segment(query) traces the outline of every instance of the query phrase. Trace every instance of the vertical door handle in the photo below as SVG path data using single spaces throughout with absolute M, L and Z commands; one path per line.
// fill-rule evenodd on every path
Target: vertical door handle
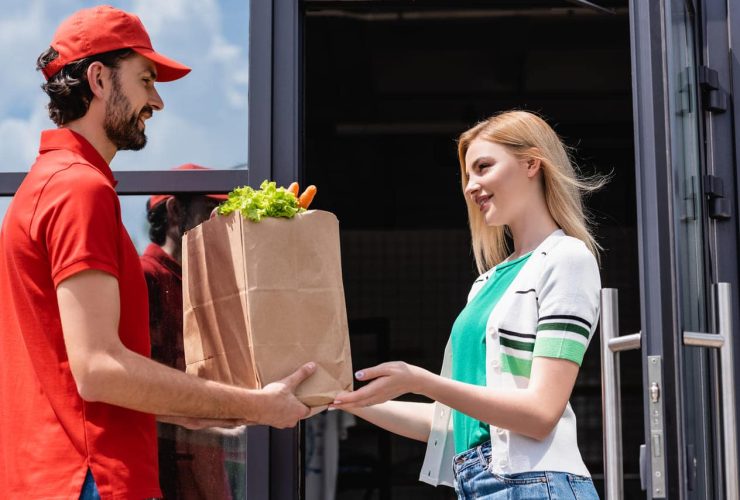
M 740 489 L 738 477 L 738 443 L 737 438 L 735 388 L 733 349 L 732 296 L 730 283 L 717 283 L 716 288 L 718 319 L 718 331 L 725 339 L 725 343 L 720 349 L 720 357 L 722 380 L 722 407 L 725 453 L 725 464 L 726 498 L 740 498 Z
M 641 333 L 624 336 L 619 336 L 618 306 L 618 290 L 607 288 L 601 290 L 601 312 L 600 327 L 602 374 L 602 409 L 603 421 L 605 494 L 607 500 L 624 500 L 623 477 L 621 413 L 620 376 L 618 357 L 618 352 L 626 350 L 639 349 L 641 345 Z
M 733 339 L 731 283 L 716 283 L 715 290 L 717 321 L 717 334 L 690 332 L 683 332 L 683 345 L 715 348 L 719 349 L 721 381 L 722 417 L 724 458 L 724 471 L 726 490 L 726 498 L 731 499 L 740 498 L 740 489 L 738 475 L 738 458 L 737 431 L 735 415 L 736 404 L 734 386 Z

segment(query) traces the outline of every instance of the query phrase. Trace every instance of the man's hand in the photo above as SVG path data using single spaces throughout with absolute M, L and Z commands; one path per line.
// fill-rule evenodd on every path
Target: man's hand
M 295 397 L 295 390 L 301 383 L 316 371 L 316 364 L 308 363 L 289 376 L 279 381 L 269 384 L 262 389 L 263 396 L 265 396 L 265 403 L 261 413 L 259 423 L 278 428 L 285 428 L 294 427 L 300 419 L 304 418 L 310 414 L 310 409 Z
M 321 413 L 329 408 L 329 404 L 325 405 L 324 405 L 311 408 L 309 414 L 308 414 L 304 417 L 303 418 L 304 420 L 309 419 L 314 416 L 320 413 Z

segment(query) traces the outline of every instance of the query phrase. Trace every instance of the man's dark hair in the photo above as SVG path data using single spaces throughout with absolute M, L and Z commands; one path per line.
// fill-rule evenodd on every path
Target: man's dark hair
M 167 216 L 166 201 L 163 201 L 151 209 L 147 201 L 147 219 L 149 223 L 149 237 L 151 242 L 160 246 L 164 244 L 166 240 L 166 235 L 168 223 L 167 220 Z
M 165 243 L 167 231 L 169 225 L 167 215 L 166 201 L 158 203 L 155 207 L 151 208 L 147 200 L 147 219 L 150 225 L 149 230 L 149 237 L 151 242 L 160 246 Z M 202 195 L 196 194 L 178 194 L 174 197 L 179 203 L 182 212 L 180 224 L 180 232 L 184 234 L 190 211 L 190 206 L 193 200 Z
M 130 49 L 120 49 L 95 55 L 77 60 L 66 65 L 46 82 L 42 84 L 42 88 L 50 98 L 48 109 L 50 118 L 58 127 L 84 116 L 88 109 L 92 96 L 92 92 L 88 83 L 86 73 L 89 66 L 95 62 L 100 62 L 107 67 L 117 69 L 121 61 L 135 53 Z M 37 58 L 37 70 L 41 70 L 60 55 L 54 48 L 50 47 Z

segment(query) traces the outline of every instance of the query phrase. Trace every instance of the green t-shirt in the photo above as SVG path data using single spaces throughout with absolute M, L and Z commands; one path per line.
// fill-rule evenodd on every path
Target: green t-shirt
M 532 253 L 530 253 L 512 261 L 499 264 L 478 293 L 465 307 L 454 322 L 451 333 L 452 349 L 452 379 L 475 385 L 486 386 L 486 326 L 491 312 L 526 262 Z M 481 444 L 490 439 L 489 425 L 453 410 L 453 427 L 456 453 L 460 453 Z

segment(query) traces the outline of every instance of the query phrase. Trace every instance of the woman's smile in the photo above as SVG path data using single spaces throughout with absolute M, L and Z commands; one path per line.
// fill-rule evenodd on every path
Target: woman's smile
M 481 212 L 485 212 L 491 205 L 491 200 L 493 199 L 493 195 L 479 195 L 475 197 L 475 201 L 479 208 Z

